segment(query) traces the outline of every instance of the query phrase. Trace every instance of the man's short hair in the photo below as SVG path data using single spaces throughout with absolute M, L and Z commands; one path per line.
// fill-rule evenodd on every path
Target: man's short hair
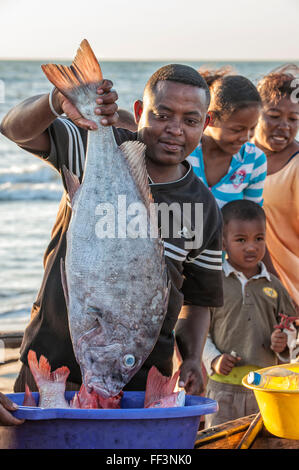
M 223 219 L 223 224 L 225 228 L 231 220 L 235 220 L 250 221 L 258 219 L 265 222 L 266 218 L 265 213 L 262 207 L 258 204 L 252 201 L 243 199 L 244 200 L 238 200 L 232 201 L 224 205 L 221 210 Z
M 206 82 L 197 70 L 189 66 L 180 64 L 169 64 L 158 69 L 149 79 L 145 87 L 144 92 L 148 91 L 154 93 L 158 82 L 166 80 L 184 84 L 194 86 L 203 89 L 205 93 L 206 99 L 206 104 L 208 108 L 210 101 L 210 95 L 209 88 Z

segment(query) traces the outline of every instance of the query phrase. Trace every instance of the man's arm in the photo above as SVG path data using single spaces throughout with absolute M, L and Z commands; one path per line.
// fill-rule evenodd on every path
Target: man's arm
M 49 105 L 49 94 L 34 96 L 26 100 L 12 108 L 3 119 L 0 126 L 1 133 L 14 142 L 30 150 L 50 153 L 50 139 L 47 130 L 56 117 L 52 112 Z M 118 97 L 116 92 L 112 89 L 112 82 L 108 80 L 103 80 L 97 91 L 98 97 L 95 102 L 95 114 L 102 116 L 101 125 L 112 125 L 116 123 L 118 118 L 116 101 Z M 93 130 L 97 129 L 97 124 L 93 121 L 84 118 L 70 101 L 56 89 L 54 89 L 52 103 L 54 108 L 58 114 L 64 113 L 78 126 L 88 130 Z
M 202 374 L 202 354 L 209 328 L 210 322 L 210 312 L 208 307 L 193 305 L 184 305 L 181 311 L 180 316 L 175 329 L 177 345 L 183 360 L 181 367 L 179 386 L 184 387 L 187 393 L 191 394 L 202 393 L 204 389 L 204 386 Z

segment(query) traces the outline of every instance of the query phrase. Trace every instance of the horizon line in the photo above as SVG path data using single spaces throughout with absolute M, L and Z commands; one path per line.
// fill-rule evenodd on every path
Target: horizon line
M 188 58 L 124 58 L 107 58 L 97 59 L 101 62 L 165 62 L 165 61 L 174 63 L 174 61 L 179 62 L 185 61 L 192 62 L 201 62 L 205 61 L 210 62 L 288 62 L 299 62 L 299 57 L 297 58 L 288 58 L 268 59 L 259 58 L 255 59 L 249 58 Z M 64 58 L 62 57 L 58 58 L 53 56 L 51 57 L 37 57 L 39 58 L 31 57 L 0 57 L 0 61 L 34 61 L 38 62 L 43 61 L 59 61 L 72 62 L 74 58 Z

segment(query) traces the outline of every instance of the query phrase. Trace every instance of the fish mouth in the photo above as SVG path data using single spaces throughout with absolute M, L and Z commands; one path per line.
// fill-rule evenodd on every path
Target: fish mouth
M 119 368 L 115 364 L 120 354 L 121 346 L 119 343 L 114 343 L 110 345 L 100 346 L 89 346 L 85 349 L 80 365 L 83 377 L 83 381 L 90 394 L 93 390 L 104 398 L 108 398 L 117 395 L 121 390 L 122 377 L 112 378 L 109 377 L 109 370 L 114 367 Z M 107 364 L 111 365 L 107 370 Z M 107 377 L 105 376 L 108 371 Z
M 91 382 L 87 384 L 86 387 L 89 393 L 90 393 L 93 391 L 94 391 L 99 395 L 100 395 L 104 398 L 108 398 L 112 396 L 112 394 L 105 389 L 99 384 L 96 382 Z
M 122 386 L 117 387 L 117 390 L 115 387 L 111 388 L 109 387 L 105 387 L 105 385 L 96 379 L 91 377 L 89 381 L 87 381 L 87 383 L 86 388 L 90 394 L 93 390 L 94 391 L 99 395 L 105 399 L 110 398 L 117 396 L 121 392 L 124 385 Z

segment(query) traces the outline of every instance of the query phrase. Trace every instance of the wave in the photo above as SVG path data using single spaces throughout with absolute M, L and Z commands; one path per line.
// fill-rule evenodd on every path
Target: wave
M 0 201 L 17 201 L 40 200 L 59 201 L 61 198 L 63 192 L 62 185 L 54 182 L 52 183 L 42 183 L 30 184 L 30 185 L 22 183 L 15 184 L 7 182 L 9 183 L 0 184 Z
M 25 167 L 13 166 L 6 168 L 0 168 L 0 184 L 11 183 L 43 183 L 60 180 L 59 174 L 53 170 L 42 166 L 33 164 Z

